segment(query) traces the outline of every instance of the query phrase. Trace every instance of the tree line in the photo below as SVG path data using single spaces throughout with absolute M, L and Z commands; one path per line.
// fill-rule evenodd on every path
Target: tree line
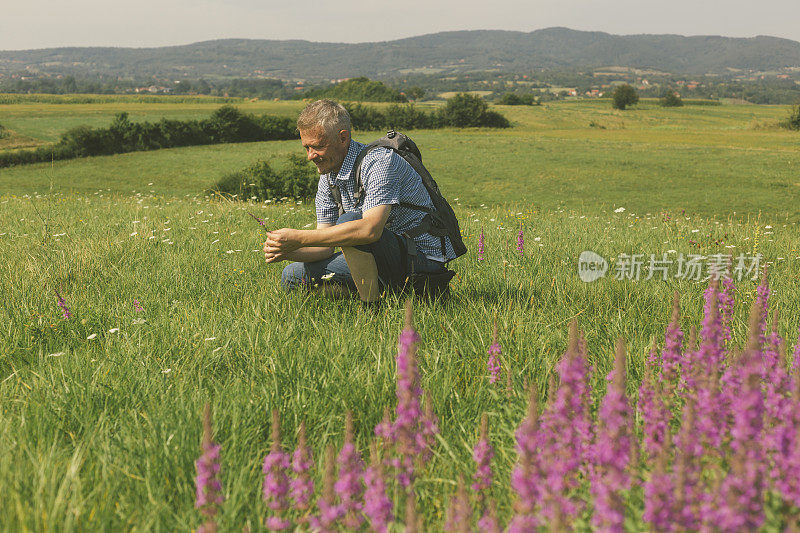
M 294 123 L 290 118 L 265 115 L 244 114 L 233 106 L 227 105 L 219 108 L 210 117 L 199 120 L 178 120 L 162 119 L 157 122 L 132 122 L 127 113 L 117 113 L 108 128 L 93 128 L 89 126 L 79 126 L 66 131 L 56 144 L 28 150 L 0 153 L 0 168 L 14 165 L 58 160 L 187 146 L 226 143 L 295 139 L 299 137 Z

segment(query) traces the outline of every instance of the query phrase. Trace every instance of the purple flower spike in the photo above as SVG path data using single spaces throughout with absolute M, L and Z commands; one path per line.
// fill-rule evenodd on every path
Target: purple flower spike
M 489 357 L 487 361 L 487 367 L 489 372 L 490 378 L 489 377 L 490 384 L 494 384 L 498 381 L 501 368 L 499 358 L 502 352 L 501 345 L 497 342 L 498 338 L 497 321 L 495 318 L 493 333 L 493 344 L 489 347 L 488 352 Z
M 272 443 L 270 451 L 265 457 L 263 463 L 263 471 L 265 475 L 263 487 L 263 498 L 272 513 L 267 520 L 266 525 L 269 530 L 280 531 L 290 528 L 291 523 L 281 516 L 288 508 L 287 496 L 289 489 L 289 483 L 286 471 L 289 467 L 289 457 L 283 450 L 281 446 L 280 419 L 279 412 L 275 409 L 272 413 Z
M 55 291 L 57 298 L 57 305 L 61 308 L 63 315 L 63 319 L 70 319 L 73 315 L 67 306 L 64 299 L 57 290 Z
M 523 533 L 533 531 L 540 525 L 536 515 L 537 508 L 541 502 L 544 479 L 538 444 L 540 438 L 537 390 L 535 384 L 529 387 L 529 399 L 526 418 L 522 422 L 515 434 L 518 460 L 511 474 L 511 487 L 516 494 L 516 501 L 514 505 L 515 514 L 509 527 L 509 533 Z
M 476 464 L 476 471 L 473 477 L 474 482 L 471 486 L 472 490 L 478 495 L 478 499 L 483 501 L 492 485 L 493 475 L 491 463 L 494 456 L 494 450 L 488 438 L 488 416 L 485 412 L 481 417 L 480 433 L 480 437 L 473 450 L 473 459 Z
M 133 303 L 135 311 L 138 312 L 143 312 L 144 310 L 140 303 L 137 299 L 133 299 L 132 303 Z
M 341 503 L 341 511 L 344 515 L 343 524 L 350 529 L 358 529 L 364 520 L 361 514 L 362 505 L 361 501 L 364 490 L 363 479 L 363 473 L 364 467 L 362 458 L 353 442 L 353 428 L 352 415 L 349 411 L 346 416 L 346 424 L 345 441 L 339 454 L 337 461 L 339 465 L 339 477 L 334 486 L 335 491 Z
M 588 463 L 592 430 L 589 408 L 588 365 L 586 360 L 585 341 L 579 336 L 577 322 L 573 320 L 570 325 L 569 347 L 557 367 L 561 386 L 551 388 L 551 400 L 543 414 L 540 435 L 540 453 L 546 472 L 546 478 L 542 486 L 542 513 L 549 521 L 550 529 L 557 530 L 566 527 L 566 523 L 573 521 L 582 510 L 584 503 L 575 493 Z
M 323 491 L 321 496 L 317 501 L 318 515 L 310 517 L 309 522 L 312 530 L 322 533 L 333 533 L 339 530 L 337 523 L 343 514 L 340 506 L 336 504 L 336 499 L 334 486 L 336 473 L 335 455 L 335 450 L 331 444 L 326 448 L 325 463 L 325 469 L 323 481 Z
M 678 386 L 680 366 L 681 367 L 684 334 L 680 327 L 680 298 L 679 293 L 675 290 L 673 302 L 672 318 L 665 335 L 665 344 L 662 352 L 660 380 L 664 387 L 665 397 L 670 398 Z
M 490 500 L 485 512 L 479 520 L 477 524 L 478 530 L 483 533 L 501 533 L 502 529 L 497 518 L 496 507 L 494 500 Z
M 203 426 L 202 454 L 195 463 L 197 471 L 195 479 L 196 489 L 196 498 L 195 507 L 199 509 L 202 515 L 206 517 L 206 521 L 199 530 L 209 533 L 215 532 L 217 528 L 214 518 L 218 511 L 218 507 L 224 501 L 221 483 L 219 479 L 220 465 L 219 459 L 220 455 L 220 446 L 212 442 L 212 426 L 210 405 L 206 404 L 204 409 Z
M 660 456 L 667 444 L 668 429 L 671 418 L 671 413 L 663 395 L 663 384 L 657 382 L 654 373 L 654 368 L 659 362 L 648 360 L 645 369 L 645 375 L 639 390 L 638 408 L 643 424 L 643 442 L 645 450 L 651 458 Z M 656 353 L 655 340 L 650 353 Z
M 740 359 L 738 371 L 741 384 L 735 402 L 732 407 L 733 423 L 731 430 L 731 455 L 729 459 L 730 469 L 719 490 L 714 525 L 722 531 L 757 531 L 765 521 L 764 504 L 766 459 L 761 443 L 764 414 L 764 405 L 761 389 L 761 366 L 760 355 L 757 351 L 746 350 Z
M 364 514 L 368 517 L 371 529 L 377 533 L 387 533 L 389 524 L 394 520 L 393 511 L 394 504 L 387 495 L 387 488 L 382 465 L 378 456 L 377 445 L 374 441 L 371 446 L 371 456 L 370 465 L 366 470 L 364 477 L 365 484 L 364 501 Z
M 521 225 L 518 233 L 517 236 L 517 252 L 521 255 L 525 254 L 524 253 L 524 236 L 522 227 Z
M 393 448 L 393 456 L 389 463 L 396 469 L 398 482 L 404 489 L 408 489 L 413 482 L 417 465 L 424 463 L 430 458 L 438 429 L 438 420 L 433 411 L 432 404 L 427 394 L 424 413 L 420 401 L 422 394 L 416 356 L 416 346 L 420 339 L 413 327 L 411 299 L 407 301 L 406 308 L 406 326 L 400 335 L 396 360 L 397 374 L 396 396 L 398 400 L 395 420 L 391 423 L 387 415 L 375 428 L 375 434 L 387 440 Z
M 295 508 L 299 511 L 303 512 L 308 510 L 311 498 L 314 493 L 314 483 L 309 473 L 314 464 L 311 449 L 307 446 L 307 441 L 305 424 L 303 421 L 300 426 L 297 446 L 293 454 L 291 465 L 294 477 L 290 482 L 290 491 L 291 497 L 295 503 Z
M 266 228 L 266 225 L 263 220 L 258 217 L 249 211 L 246 212 L 261 226 L 265 228 Z
M 478 261 L 483 261 L 484 259 L 484 233 L 482 228 L 479 236 L 478 249 Z
M 591 491 L 594 498 L 594 513 L 591 524 L 599 531 L 616 532 L 624 532 L 624 502 L 622 496 L 623 491 L 629 490 L 631 485 L 629 470 L 633 452 L 633 436 L 630 430 L 631 418 L 631 411 L 625 392 L 626 384 L 626 352 L 623 339 L 619 339 L 616 346 L 615 365 L 607 391 L 599 410 L 597 437 L 592 450 Z
M 472 531 L 472 510 L 470 506 L 469 499 L 463 478 L 463 476 L 459 476 L 458 487 L 456 493 L 451 499 L 450 506 L 448 510 L 448 518 L 444 528 L 445 531 L 455 533 L 468 533 Z

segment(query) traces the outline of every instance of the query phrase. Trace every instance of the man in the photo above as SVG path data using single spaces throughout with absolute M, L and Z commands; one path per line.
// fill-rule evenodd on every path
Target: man
M 401 287 L 408 272 L 443 272 L 446 262 L 456 257 L 448 237 L 443 256 L 440 238 L 425 233 L 413 238 L 417 255 L 409 255 L 405 232 L 419 224 L 425 212 L 401 206 L 400 202 L 432 208 L 432 203 L 419 175 L 404 159 L 388 148 L 374 148 L 364 158 L 361 165 L 364 199 L 357 204 L 354 200 L 355 186 L 354 162 L 365 144 L 352 140 L 350 118 L 344 107 L 330 100 L 318 100 L 308 105 L 299 116 L 297 125 L 308 159 L 314 163 L 320 175 L 316 201 L 317 226 L 315 230 L 280 229 L 268 232 L 264 246 L 265 260 L 269 263 L 287 260 L 294 261 L 283 269 L 281 283 L 287 291 L 299 286 L 318 287 L 327 295 L 342 295 L 357 291 L 361 301 L 373 307 L 380 300 L 381 289 Z M 345 213 L 341 215 L 331 189 L 333 183 L 338 184 Z M 335 246 L 341 248 L 341 253 L 334 253 Z

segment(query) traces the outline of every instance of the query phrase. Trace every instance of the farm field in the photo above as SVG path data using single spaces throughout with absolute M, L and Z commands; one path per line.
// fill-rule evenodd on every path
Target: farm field
M 345 412 L 353 411 L 356 447 L 365 455 L 385 406 L 395 407 L 395 359 L 405 300 L 392 295 L 376 315 L 362 311 L 354 301 L 329 301 L 279 290 L 280 265 L 265 265 L 260 249 L 265 234 L 245 210 L 258 214 L 269 227 L 304 227 L 313 222 L 313 204 L 292 201 L 278 204 L 231 203 L 202 195 L 222 174 L 262 158 L 300 152 L 298 141 L 184 148 L 0 169 L 0 404 L 0 484 L 4 489 L 0 528 L 10 530 L 194 530 L 202 523 L 194 504 L 195 463 L 200 451 L 203 404 L 211 403 L 216 441 L 221 447 L 221 479 L 225 500 L 217 517 L 221 531 L 261 531 L 268 511 L 261 498 L 262 461 L 270 446 L 270 410 L 281 410 L 285 449 L 294 449 L 299 423 L 305 421 L 315 460 L 315 481 L 319 483 L 325 445 L 342 446 Z M 769 268 L 769 309 L 779 309 L 778 330 L 792 353 L 800 320 L 799 137 L 769 125 L 784 117 L 786 108 L 728 106 L 661 109 L 649 103 L 620 114 L 597 102 L 571 102 L 539 108 L 500 108 L 516 126 L 509 130 L 415 131 L 427 165 L 457 210 L 469 252 L 451 265 L 457 274 L 449 301 L 415 303 L 414 322 L 421 339 L 418 355 L 422 388 L 429 392 L 440 430 L 431 460 L 419 473 L 415 488 L 419 511 L 430 531 L 441 530 L 459 473 L 469 480 L 474 472 L 472 453 L 482 412 L 488 415 L 495 479 L 490 491 L 504 525 L 511 519 L 513 497 L 508 481 L 516 459 L 514 435 L 526 413 L 525 381 L 536 386 L 544 403 L 566 348 L 569 322 L 576 319 L 587 341 L 593 416 L 604 395 L 618 336 L 628 342 L 627 393 L 635 404 L 653 338 L 662 348 L 675 290 L 680 293 L 683 332 L 702 324 L 706 281 L 615 279 L 613 259 L 622 254 L 762 255 Z M 218 106 L 85 104 L 52 106 L 35 121 L 14 105 L 0 106 L 0 125 L 48 143 L 68 124 L 106 124 L 115 111 L 130 109 L 131 117 L 158 120 L 167 106 L 174 117 L 205 116 Z M 731 326 L 735 346 L 746 342 L 748 308 L 756 294 L 757 279 L 738 280 Z M 627 531 L 645 531 L 643 483 L 652 475 L 645 465 L 624 500 Z M 590 249 L 611 263 L 609 275 L 587 284 L 578 277 L 578 256 Z M 766 530 L 782 530 L 792 516 L 773 489 L 766 498 Z M 497 318 L 502 383 L 490 384 L 486 357 Z M 296 113 L 300 103 L 256 102 L 239 106 L 253 112 Z M 591 530 L 590 506 L 574 520 L 577 531 Z M 55 292 L 62 297 L 72 316 L 64 319 Z M 518 229 L 524 231 L 524 253 L 516 252 Z M 480 232 L 485 238 L 484 259 L 477 260 Z M 357 132 L 356 139 L 371 139 L 378 132 Z M 575 493 L 590 500 L 586 482 Z M 506 393 L 505 373 L 510 372 L 512 393 Z

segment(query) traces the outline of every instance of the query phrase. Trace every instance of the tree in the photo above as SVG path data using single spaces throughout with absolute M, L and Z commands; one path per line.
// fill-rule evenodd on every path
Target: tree
M 796 130 L 800 130 L 800 104 L 792 107 L 789 114 L 785 120 L 781 122 L 782 126 L 788 129 Z
M 406 92 L 406 96 L 410 99 L 415 101 L 420 99 L 425 95 L 425 90 L 418 86 L 410 87 Z
M 639 100 L 639 96 L 633 87 L 627 84 L 623 84 L 616 87 L 612 95 L 612 108 L 623 110 L 628 106 L 636 104 Z
M 684 105 L 680 97 L 673 91 L 669 90 L 664 95 L 659 102 L 662 107 L 679 107 Z

